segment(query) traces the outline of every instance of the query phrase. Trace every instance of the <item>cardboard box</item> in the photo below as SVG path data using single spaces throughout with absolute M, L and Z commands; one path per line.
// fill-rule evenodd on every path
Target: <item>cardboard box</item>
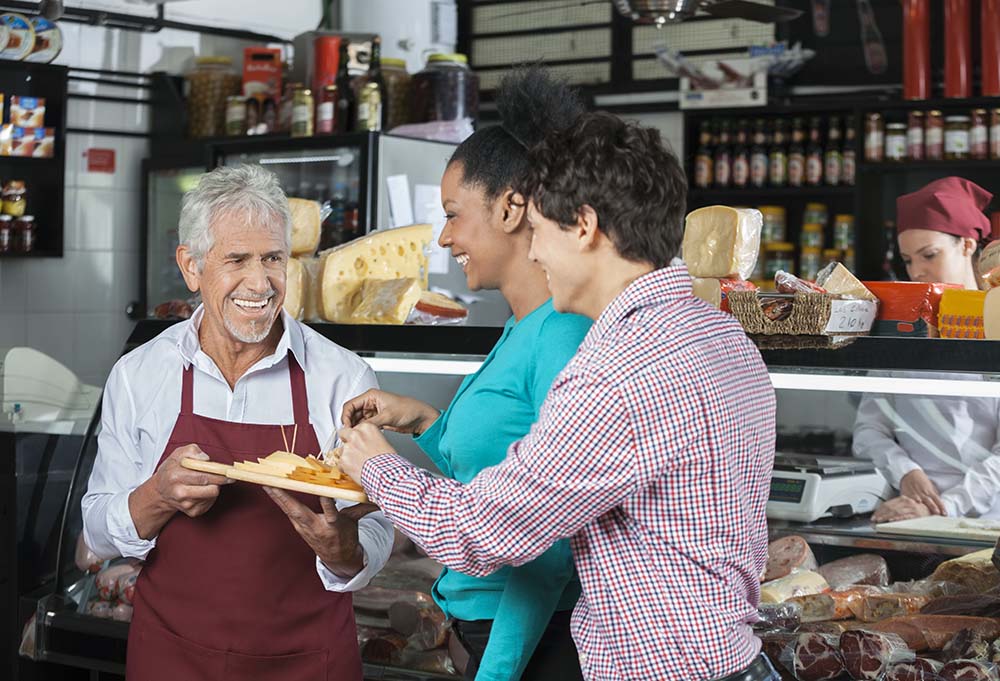
M 276 48 L 249 47 L 244 49 L 242 85 L 244 97 L 258 96 L 278 100 L 282 94 L 282 69 L 281 50 Z
M 10 123 L 15 126 L 25 128 L 39 128 L 44 126 L 45 114 L 45 99 L 41 98 L 17 96 L 11 96 L 11 102 Z

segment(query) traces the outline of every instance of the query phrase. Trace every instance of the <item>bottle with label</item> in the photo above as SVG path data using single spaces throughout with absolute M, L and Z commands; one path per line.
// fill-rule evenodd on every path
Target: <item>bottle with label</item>
M 348 69 L 349 57 L 347 39 L 341 39 L 338 69 L 335 82 L 338 91 L 337 110 L 335 117 L 335 132 L 343 133 L 354 129 L 354 116 L 356 108 L 356 99 Z
M 738 124 L 736 136 L 736 142 L 732 154 L 732 182 L 735 187 L 744 188 L 748 185 L 750 172 L 750 158 L 749 149 L 747 145 L 748 141 L 747 120 L 740 120 Z
M 910 160 L 923 160 L 925 144 L 924 141 L 924 116 L 922 112 L 918 111 L 913 111 L 908 114 L 907 135 L 907 155 Z
M 372 48 L 367 77 L 367 84 L 374 83 L 378 85 L 378 89 L 380 102 L 379 108 L 380 118 L 378 130 L 382 130 L 386 128 L 388 108 L 386 104 L 388 100 L 386 86 L 382 71 L 381 48 L 381 37 L 375 36 L 372 41 Z M 372 129 L 370 124 L 368 129 Z
M 295 91 L 293 102 L 292 115 L 292 122 L 291 137 L 308 137 L 314 135 L 314 119 L 315 113 L 312 92 L 306 88 L 300 88 Z
M 990 129 L 989 134 L 990 158 L 995 160 L 1000 159 L 1000 108 L 990 111 Z
M 770 182 L 772 186 L 779 187 L 785 186 L 787 179 L 787 161 L 785 133 L 785 123 L 781 120 L 776 120 L 774 126 L 774 132 L 768 160 Z
M 925 158 L 928 160 L 942 160 L 944 152 L 944 121 L 942 112 L 939 110 L 933 110 L 927 113 L 925 120 Z
M 906 160 L 907 141 L 907 124 L 899 122 L 887 123 L 885 129 L 885 148 L 884 157 L 886 161 L 895 161 L 897 162 Z
M 841 136 L 840 121 L 839 117 L 833 116 L 829 120 L 828 139 L 824 155 L 824 172 L 826 184 L 832 186 L 836 186 L 841 183 L 842 171 L 842 159 Z
M 824 156 L 820 133 L 821 119 L 818 117 L 814 117 L 810 121 L 809 143 L 806 152 L 806 184 L 809 186 L 817 186 L 821 184 L 823 177 Z
M 714 152 L 714 157 L 713 166 L 715 185 L 720 188 L 726 188 L 730 186 L 731 178 L 730 124 L 728 120 L 723 120 L 720 125 L 717 143 Z
M 884 119 L 881 113 L 876 112 L 868 113 L 865 119 L 865 129 L 864 148 L 865 160 L 871 162 L 881 162 L 884 158 Z
M 944 160 L 963 160 L 969 158 L 970 148 L 970 117 L 962 115 L 946 116 L 945 121 L 944 144 Z
M 791 142 L 788 153 L 787 170 L 788 182 L 789 186 L 796 187 L 801 187 L 804 181 L 805 175 L 805 134 L 803 122 L 802 118 L 794 118 L 793 123 L 791 137 Z
M 713 181 L 713 156 L 711 147 L 713 138 L 710 121 L 706 120 L 700 124 L 699 144 L 695 157 L 694 180 L 695 187 L 702 189 L 710 187 Z
M 970 130 L 970 158 L 980 160 L 987 158 L 989 149 L 988 138 L 988 131 L 987 110 L 980 108 L 972 110 Z
M 329 135 L 334 133 L 336 128 L 336 119 L 338 92 L 338 87 L 334 84 L 323 87 L 317 106 L 316 119 L 316 134 L 321 135 Z
M 843 184 L 850 186 L 854 186 L 856 181 L 856 153 L 857 155 L 856 142 L 855 119 L 853 116 L 848 116 L 845 123 L 845 137 L 844 146 L 842 154 L 842 173 L 841 177 Z
M 376 132 L 381 130 L 383 114 L 382 93 L 377 82 L 368 82 L 362 88 L 358 101 L 356 126 L 358 131 L 367 132 Z
M 769 159 L 768 148 L 768 136 L 766 130 L 766 123 L 764 119 L 757 119 L 754 126 L 753 145 L 751 149 L 750 170 L 750 185 L 758 188 L 766 185 L 768 178 L 768 163 Z

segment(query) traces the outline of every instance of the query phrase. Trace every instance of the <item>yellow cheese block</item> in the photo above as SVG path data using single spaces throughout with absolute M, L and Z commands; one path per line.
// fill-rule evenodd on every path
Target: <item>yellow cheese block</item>
M 878 302 L 878 298 L 859 280 L 845 267 L 840 263 L 832 263 L 818 273 L 816 283 L 824 288 L 828 293 L 851 297 Z
M 706 278 L 731 278 L 746 279 L 752 272 L 759 252 L 762 217 L 760 212 L 754 209 L 737 209 L 725 206 L 708 206 L 694 211 L 687 215 L 682 245 L 682 256 L 692 276 Z
M 322 319 L 320 312 L 320 292 L 319 279 L 323 261 L 317 257 L 303 256 L 296 258 L 303 266 L 305 275 L 304 280 L 304 303 L 303 320 L 308 321 L 318 321 Z
M 315 253 L 320 241 L 321 225 L 321 210 L 318 202 L 310 200 L 295 198 L 288 198 L 292 219 L 292 238 L 291 249 L 292 255 L 311 255 Z
M 793 597 L 816 594 L 829 590 L 829 585 L 821 575 L 812 571 L 805 570 L 794 572 L 785 577 L 767 582 L 761 585 L 760 603 L 780 603 Z
M 995 288 L 987 291 L 985 296 L 983 313 L 985 338 L 991 340 L 1000 340 L 1000 288 Z
M 417 279 L 423 289 L 427 287 L 428 273 L 425 251 L 433 237 L 432 227 L 428 223 L 389 230 L 380 230 L 322 253 L 323 264 L 320 279 L 320 312 L 325 320 L 338 323 L 351 323 L 355 309 L 361 301 L 361 288 L 366 280 Z
M 354 310 L 351 319 L 353 323 L 366 324 L 403 324 L 421 297 L 422 290 L 419 280 L 412 278 L 386 280 L 369 279 L 364 282 L 361 289 L 360 300 Z
M 304 265 L 295 258 L 289 258 L 287 266 L 285 297 L 283 306 L 286 312 L 294 318 L 299 320 L 303 318 L 308 283 Z
M 980 339 L 985 338 L 984 327 L 984 312 L 986 292 L 982 291 L 957 289 L 946 289 L 942 295 L 939 307 L 938 324 L 939 335 L 943 338 L 970 339 Z

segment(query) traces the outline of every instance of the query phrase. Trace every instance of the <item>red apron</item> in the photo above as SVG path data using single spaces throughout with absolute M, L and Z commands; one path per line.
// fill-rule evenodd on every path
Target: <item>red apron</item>
M 326 591 L 316 571 L 316 555 L 295 531 L 285 515 L 258 485 L 238 483 L 225 486 L 212 508 L 201 517 L 190 518 L 179 512 L 162 528 L 138 580 L 127 654 L 128 681 L 362 681 L 362 672 L 351 594 Z M 264 456 L 285 448 L 281 426 L 233 423 L 193 414 L 193 368 L 184 370 L 181 410 L 158 466 L 178 447 L 196 443 L 212 460 L 228 464 Z M 296 424 L 298 428 L 295 448 L 305 453 L 318 452 L 320 445 L 310 423 L 304 373 L 290 352 L 288 362 L 295 424 L 283 427 L 290 447 Z M 318 513 L 321 509 L 317 496 L 293 495 Z

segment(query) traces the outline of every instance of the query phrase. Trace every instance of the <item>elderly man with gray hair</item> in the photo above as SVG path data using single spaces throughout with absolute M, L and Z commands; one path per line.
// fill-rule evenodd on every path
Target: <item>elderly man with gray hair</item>
M 377 385 L 374 374 L 362 360 L 282 312 L 291 229 L 288 202 L 274 175 L 257 166 L 245 165 L 212 170 L 183 199 L 177 262 L 190 291 L 201 293 L 202 303 L 191 319 L 173 326 L 117 361 L 106 384 L 98 454 L 82 504 L 85 542 L 101 556 L 145 559 L 137 586 L 127 652 L 127 677 L 137 681 L 185 681 L 231 679 L 299 681 L 326 679 L 361 681 L 362 673 L 350 592 L 365 586 L 387 561 L 393 539 L 391 524 L 369 505 L 355 506 L 248 485 L 181 467 L 183 457 L 230 463 L 261 457 L 290 446 L 300 454 L 319 453 L 320 443 L 342 426 L 339 419 L 344 401 Z

